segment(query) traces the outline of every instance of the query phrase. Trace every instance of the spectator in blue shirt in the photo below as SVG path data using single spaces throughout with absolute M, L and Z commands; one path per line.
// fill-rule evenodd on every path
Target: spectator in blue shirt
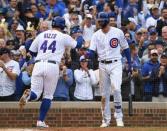
M 127 6 L 128 2 L 128 0 L 115 0 L 115 4 L 118 8 L 122 8 Z
M 46 19 L 49 15 L 50 14 L 46 12 L 45 4 L 43 3 L 38 3 L 38 11 L 35 15 L 35 17 L 40 19 L 41 18 Z
M 65 64 L 65 60 L 63 57 L 62 60 L 60 64 L 60 75 L 56 88 L 54 95 L 54 96 L 53 100 L 60 101 L 68 101 L 69 99 L 69 91 L 70 87 L 73 83 L 73 73 L 71 69 L 68 69 L 66 65 Z
M 21 97 L 25 89 L 29 89 L 30 88 L 31 78 L 32 72 L 34 65 L 35 62 L 33 58 L 31 61 L 30 59 L 27 63 L 27 66 L 25 70 L 22 72 L 20 74 L 17 78 L 16 81 L 16 89 L 15 94 L 16 100 L 19 100 Z
M 148 35 L 149 35 L 148 40 L 143 41 L 139 43 L 139 54 L 138 54 L 140 58 L 144 55 L 146 55 L 144 54 L 148 52 L 146 51 L 144 51 L 148 49 L 148 45 L 152 43 L 155 44 L 155 42 L 158 38 L 157 33 L 155 29 L 156 28 L 152 28 L 151 30 L 150 28 Z
M 104 0 L 99 0 L 99 1 L 96 6 L 97 10 L 97 12 L 102 12 L 104 8 L 104 6 L 106 1 Z
M 142 85 L 141 68 L 141 66 L 139 58 L 137 54 L 138 54 L 137 49 L 135 45 L 135 42 L 130 40 L 128 40 L 128 42 L 130 49 L 131 53 L 131 57 L 132 73 L 130 78 L 128 74 L 129 73 L 128 70 L 128 65 L 126 60 L 123 65 L 124 65 L 123 70 L 123 77 L 122 77 L 123 79 L 121 89 L 122 87 L 122 92 L 123 100 L 128 100 L 128 94 L 131 89 L 131 94 L 132 94 L 135 101 L 141 101 L 143 97 L 142 94 L 143 96 L 142 88 L 143 90 Z
M 7 16 L 8 20 L 12 19 L 14 16 L 17 10 L 18 3 L 17 0 L 10 0 L 9 5 L 10 6 L 6 9 L 8 9 L 7 14 Z
M 127 25 L 126 26 L 129 32 L 132 37 L 132 40 L 135 41 L 135 32 L 140 28 L 137 22 L 134 18 L 130 17 L 129 16 L 127 23 Z
M 143 99 L 145 101 L 152 101 L 152 97 L 153 89 L 150 77 L 153 70 L 159 66 L 158 57 L 158 51 L 156 49 L 152 49 L 154 50 L 151 50 L 150 55 L 151 53 L 150 60 L 144 63 L 142 70 L 142 77 L 144 84 L 144 88 L 143 86 L 144 90 L 144 94 Z
M 49 14 L 51 14 L 55 16 L 58 15 L 59 16 L 63 16 L 65 12 L 65 6 L 64 2 L 55 0 L 49 0 L 48 3 L 48 5 L 46 7 L 46 12 Z
M 158 102 L 163 102 L 165 101 L 166 103 L 167 99 L 167 52 L 165 53 L 166 52 L 162 53 L 161 57 L 160 58 L 160 65 L 152 71 L 151 77 L 153 88 L 153 101 Z
M 124 18 L 134 17 L 134 14 L 138 12 L 138 5 L 136 1 L 134 0 L 129 0 L 129 3 L 126 8 L 125 7 L 123 14 L 124 12 Z

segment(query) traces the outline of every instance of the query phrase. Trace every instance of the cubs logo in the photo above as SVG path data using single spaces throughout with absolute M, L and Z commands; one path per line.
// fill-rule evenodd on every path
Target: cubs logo
M 117 38 L 113 38 L 110 40 L 110 44 L 111 48 L 116 48 L 118 45 L 118 39 Z

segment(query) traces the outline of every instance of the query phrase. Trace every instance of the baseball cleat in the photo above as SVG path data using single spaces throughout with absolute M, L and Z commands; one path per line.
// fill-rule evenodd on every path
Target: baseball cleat
M 23 109 L 27 102 L 30 95 L 30 89 L 26 89 L 23 94 L 19 101 L 19 105 L 21 109 Z
M 123 123 L 122 119 L 116 119 L 117 128 L 118 127 L 124 127 L 124 121 Z
M 103 122 L 100 126 L 102 128 L 109 127 L 109 123 L 107 123 Z
M 48 128 L 49 126 L 43 121 L 38 120 L 37 123 L 37 127 L 40 128 Z

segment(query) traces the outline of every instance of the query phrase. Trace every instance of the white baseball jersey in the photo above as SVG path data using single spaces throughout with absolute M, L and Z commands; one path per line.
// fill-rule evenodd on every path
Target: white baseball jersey
M 99 61 L 104 60 L 109 61 L 114 60 L 118 60 L 107 64 L 99 62 L 99 77 L 100 79 L 99 84 L 101 88 L 102 101 L 106 101 L 102 103 L 102 118 L 103 118 L 102 122 L 109 123 L 110 123 L 111 118 L 110 101 L 110 96 L 111 92 L 112 92 L 114 99 L 114 105 L 115 109 L 114 116 L 117 119 L 122 119 L 123 115 L 122 110 L 122 100 L 121 93 L 122 73 L 122 66 L 121 57 L 122 59 L 121 53 L 121 49 L 123 50 L 129 48 L 128 44 L 124 36 L 124 33 L 119 29 L 114 27 L 110 27 L 110 29 L 107 33 L 103 33 L 101 29 L 94 33 L 91 40 L 90 47 L 91 50 L 97 51 L 98 57 L 99 57 Z
M 36 59 L 37 60 L 43 60 L 41 61 L 36 63 L 33 70 L 31 80 L 31 91 L 32 91 L 37 95 L 37 99 L 40 97 L 42 92 L 43 92 L 43 98 L 52 99 L 56 88 L 57 82 L 59 78 L 59 64 L 64 53 L 66 47 L 71 46 L 69 47 L 75 48 L 77 44 L 77 43 L 71 36 L 67 35 L 55 30 L 48 30 L 38 35 L 33 42 L 30 48 L 30 51 L 34 52 L 38 52 Z M 48 60 L 57 62 L 55 64 L 47 62 Z
M 65 47 L 70 47 L 75 48 L 77 44 L 77 42 L 70 36 L 66 34 L 64 34 L 58 31 L 54 30 L 49 30 L 44 32 L 43 32 L 36 37 L 32 44 L 30 48 L 30 51 L 34 52 L 38 52 L 36 59 L 37 60 L 50 60 L 55 61 L 60 63 L 62 57 L 65 50 Z
M 121 48 L 124 49 L 128 48 L 129 47 L 127 42 L 124 36 L 124 33 L 119 29 L 114 27 L 110 27 L 110 28 L 109 32 L 105 34 L 106 33 L 103 33 L 101 29 L 94 33 L 91 40 L 90 47 L 89 49 L 96 51 L 97 51 L 99 59 L 100 60 L 120 60 L 121 58 L 122 57 L 120 52 Z

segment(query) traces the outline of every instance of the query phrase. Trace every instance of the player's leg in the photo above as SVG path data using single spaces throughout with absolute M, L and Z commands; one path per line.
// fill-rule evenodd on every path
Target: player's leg
M 32 100 L 38 100 L 41 95 L 43 91 L 44 85 L 43 86 L 44 80 L 44 74 L 43 76 L 44 72 L 44 67 L 43 62 L 39 62 L 35 64 L 32 74 L 31 81 L 31 89 L 30 100 L 29 98 L 30 102 Z
M 31 89 L 26 89 L 23 94 L 23 95 L 20 100 L 19 102 L 20 108 L 23 108 L 27 102 L 28 101 L 34 100 L 38 100 L 41 95 L 41 94 L 43 90 L 43 67 L 42 63 L 36 63 L 33 70 L 31 80 Z
M 124 126 L 123 119 L 122 121 L 123 116 L 122 109 L 122 100 L 121 91 L 122 75 L 122 63 L 120 62 L 115 62 L 117 63 L 113 63 L 112 66 L 111 74 L 110 76 L 112 88 L 114 100 L 114 109 L 115 107 L 114 117 L 116 118 L 117 126 Z
M 110 86 L 111 87 L 109 74 L 104 69 L 100 68 L 99 71 L 100 75 L 99 73 L 100 79 L 101 94 L 102 96 L 101 103 L 102 119 L 102 125 L 99 127 L 105 127 L 109 126 L 111 118 L 110 102 L 110 88 L 111 90 Z
M 49 111 L 51 104 L 51 100 L 53 99 L 53 95 L 55 91 L 57 83 L 59 76 L 59 68 L 58 64 L 54 64 L 48 63 L 48 65 L 46 67 L 45 74 L 44 83 L 44 87 L 43 98 L 40 108 L 40 112 L 39 117 L 37 123 L 37 127 L 48 127 L 48 125 L 46 125 L 44 121 L 48 111 Z

